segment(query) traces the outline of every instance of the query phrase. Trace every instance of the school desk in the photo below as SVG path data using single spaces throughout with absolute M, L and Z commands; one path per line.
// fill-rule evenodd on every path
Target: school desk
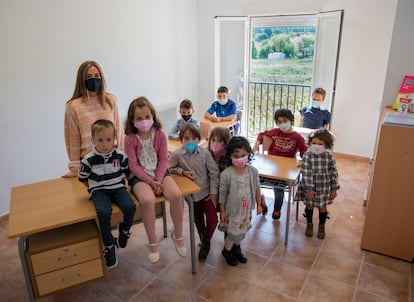
M 288 185 L 288 200 L 286 208 L 286 220 L 285 241 L 285 245 L 287 245 L 288 239 L 289 227 L 290 213 L 290 209 L 291 203 L 293 199 L 293 189 L 298 180 L 300 172 L 300 168 L 297 165 L 295 158 L 291 158 L 279 156 L 259 154 L 255 154 L 253 159 L 251 163 L 258 171 L 260 176 L 266 177 L 272 179 L 285 181 Z M 280 187 L 281 189 L 285 189 L 285 187 Z
M 77 178 L 60 178 L 14 187 L 11 192 L 8 238 L 19 238 L 18 243 L 19 254 L 30 300 L 35 301 L 37 297 L 44 295 L 91 280 L 103 277 L 105 270 L 100 235 L 94 222 L 97 218 L 96 212 L 85 187 Z M 190 223 L 190 236 L 192 267 L 192 272 L 196 272 L 196 263 L 194 229 L 194 214 L 191 194 L 199 192 L 200 188 L 188 178 L 172 174 L 183 196 L 188 196 Z M 122 218 L 122 213 L 118 207 L 113 205 L 112 220 L 113 224 Z M 130 194 L 137 206 L 137 210 L 134 220 L 139 222 L 141 213 L 138 201 L 132 193 Z M 33 270 L 36 263 L 41 263 L 39 270 L 39 279 Z M 164 205 L 165 197 L 157 197 L 157 205 Z M 79 251 L 67 256 L 66 252 L 70 252 L 71 247 Z M 59 272 L 73 274 L 70 278 L 63 277 Z M 46 268 L 52 261 L 56 262 L 54 268 Z M 68 247 L 64 240 L 66 238 L 72 244 Z M 83 271 L 76 270 L 78 262 Z M 38 289 L 38 282 L 45 287 Z M 166 228 L 164 223 L 164 237 L 166 234 Z M 60 284 L 50 284 L 56 281 Z M 95 225 L 95 231 L 91 226 Z M 37 254 L 32 256 L 32 252 Z M 46 279 L 41 279 L 46 275 Z

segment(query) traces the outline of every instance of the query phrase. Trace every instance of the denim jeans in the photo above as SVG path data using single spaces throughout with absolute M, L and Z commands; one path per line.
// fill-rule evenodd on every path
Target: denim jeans
M 98 218 L 99 223 L 103 242 L 105 246 L 110 246 L 114 243 L 114 239 L 111 232 L 111 216 L 112 212 L 111 203 L 115 203 L 121 210 L 123 213 L 123 221 L 119 228 L 128 232 L 132 224 L 136 209 L 135 203 L 133 202 L 125 188 L 117 188 L 119 189 L 105 190 L 94 191 L 91 198 L 94 204 Z

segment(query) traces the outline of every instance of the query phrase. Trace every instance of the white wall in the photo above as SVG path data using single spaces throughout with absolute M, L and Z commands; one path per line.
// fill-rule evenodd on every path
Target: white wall
M 156 105 L 172 102 L 179 102 L 183 97 L 196 98 L 198 89 L 197 74 L 197 52 L 195 19 L 196 3 L 191 0 L 125 0 L 120 2 L 107 0 L 48 0 L 38 1 L 16 0 L 1 0 L 0 5 L 0 35 L 1 39 L 0 60 L 0 85 L 1 97 L 0 123 L 2 147 L 0 151 L 0 216 L 9 212 L 10 187 L 62 176 L 67 171 L 67 160 L 63 135 L 63 119 L 65 103 L 72 95 L 78 66 L 85 60 L 94 59 L 103 67 L 109 90 L 118 97 L 120 114 L 125 118 L 129 102 L 138 95 L 146 95 Z
M 213 20 L 214 15 L 266 15 L 275 14 L 325 11 L 343 9 L 345 10 L 339 63 L 336 95 L 332 128 L 337 134 L 337 140 L 334 151 L 368 157 L 372 157 L 378 121 L 380 112 L 390 46 L 397 0 L 392 1 L 384 0 L 368 0 L 364 1 L 354 0 L 321 0 L 317 1 L 297 0 L 285 1 L 281 0 L 267 1 L 254 0 L 236 1 L 228 1 L 212 0 L 210 1 L 198 1 L 199 49 L 200 61 L 199 65 L 202 72 L 199 77 L 201 102 L 199 106 L 205 109 L 214 92 L 213 65 L 214 67 L 213 46 L 214 41 Z

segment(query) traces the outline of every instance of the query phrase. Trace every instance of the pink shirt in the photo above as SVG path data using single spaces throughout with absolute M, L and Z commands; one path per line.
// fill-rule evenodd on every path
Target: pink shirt
M 132 175 L 149 184 L 153 178 L 144 171 L 140 163 L 138 155 L 142 147 L 142 146 L 137 137 L 137 134 L 131 133 L 125 136 L 125 153 L 127 154 L 129 162 L 129 167 Z M 167 137 L 163 130 L 155 130 L 154 144 L 154 148 L 157 155 L 158 162 L 157 167 L 155 173 L 155 178 L 162 182 L 168 167 L 168 158 Z

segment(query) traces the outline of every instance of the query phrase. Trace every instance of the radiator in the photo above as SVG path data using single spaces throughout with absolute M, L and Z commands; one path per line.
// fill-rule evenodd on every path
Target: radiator
M 177 108 L 175 103 L 169 103 L 167 104 L 162 105 L 158 108 L 156 108 L 158 116 L 162 124 L 162 127 L 165 132 L 168 133 L 170 132 L 178 118 Z

